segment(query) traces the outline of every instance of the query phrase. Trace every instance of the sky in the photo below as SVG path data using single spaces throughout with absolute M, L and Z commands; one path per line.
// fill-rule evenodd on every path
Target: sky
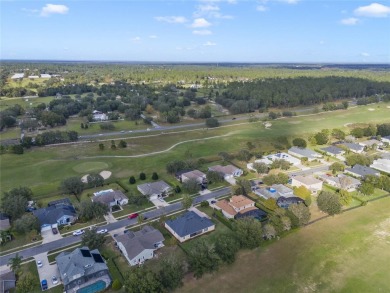
M 158 0 L 123 0 L 119 1 L 69 0 L 50 0 L 46 1 L 34 0 L 23 1 L 13 0 L 0 0 L 1 49 L 0 59 L 57 60 L 135 61 L 178 62 L 259 62 L 342 63 L 390 63 L 390 1 L 312 0 L 179 0 L 174 1 Z

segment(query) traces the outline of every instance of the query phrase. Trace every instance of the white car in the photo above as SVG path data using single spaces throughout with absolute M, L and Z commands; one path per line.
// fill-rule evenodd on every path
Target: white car
M 37 262 L 38 269 L 39 268 L 43 267 L 43 265 L 41 261 L 39 259 Z
M 52 276 L 52 283 L 55 285 L 59 283 L 57 282 L 59 282 L 57 277 L 56 276 Z
M 108 230 L 106 229 L 103 229 L 99 230 L 95 233 L 100 234 L 104 234 L 108 232 Z
M 77 230 L 73 232 L 73 236 L 78 236 L 84 234 L 84 230 Z

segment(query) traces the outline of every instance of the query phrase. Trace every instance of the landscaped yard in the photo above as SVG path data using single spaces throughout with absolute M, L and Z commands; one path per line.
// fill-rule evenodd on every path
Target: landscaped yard
M 223 266 L 218 272 L 198 280 L 192 279 L 187 281 L 177 292 L 284 292 L 360 292 L 369 293 L 390 291 L 390 285 L 388 278 L 390 271 L 390 224 L 389 215 L 390 197 L 369 203 L 365 206 L 312 224 L 286 236 L 265 247 L 250 251 L 246 250 L 240 252 L 236 262 L 230 266 Z

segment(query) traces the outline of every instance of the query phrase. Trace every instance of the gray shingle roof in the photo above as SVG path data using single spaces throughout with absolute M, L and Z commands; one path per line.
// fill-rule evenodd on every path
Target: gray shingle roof
M 357 174 L 363 177 L 369 175 L 377 175 L 379 172 L 371 168 L 357 164 L 351 168 L 347 168 L 346 171 L 356 174 Z
M 122 199 L 127 199 L 127 196 L 122 192 L 118 190 L 108 190 L 106 191 L 97 193 L 99 194 L 92 197 L 92 201 L 95 202 L 100 202 L 104 204 L 109 204 L 114 202 L 124 200 Z
M 354 143 L 343 143 L 344 146 L 352 150 L 359 151 L 363 150 L 364 148 L 364 147 L 358 144 Z
M 315 158 L 319 156 L 319 154 L 314 151 L 311 150 L 306 148 L 301 148 L 294 146 L 289 149 L 289 152 L 292 152 L 300 155 L 304 157 L 311 158 Z
M 188 211 L 175 219 L 166 221 L 166 224 L 181 237 L 191 234 L 195 233 L 206 228 L 213 226 L 214 224 L 212 221 L 205 217 L 201 217 L 193 211 Z
M 92 275 L 100 271 L 109 270 L 105 262 L 97 262 L 93 254 L 97 255 L 101 257 L 100 252 L 96 249 L 91 251 L 86 247 L 85 247 L 75 249 L 73 252 L 63 252 L 59 254 L 56 258 L 56 262 L 60 273 L 61 279 L 65 286 L 76 278 L 77 279 L 85 276 Z
M 342 154 L 345 151 L 340 148 L 335 146 L 331 146 L 327 147 L 320 149 L 322 150 L 329 153 L 336 155 Z
M 130 231 L 122 235 L 117 236 L 116 239 L 117 242 L 121 242 L 125 248 L 128 255 L 131 260 L 141 253 L 144 249 L 156 249 L 155 244 L 164 241 L 164 237 L 160 231 L 147 225 L 142 228 L 142 230 L 134 232 Z
M 51 205 L 45 208 L 43 208 L 33 211 L 33 214 L 38 218 L 41 225 L 50 224 L 54 224 L 58 222 L 56 221 L 65 215 L 68 216 L 76 217 L 76 212 L 73 206 L 72 205 L 60 204 L 54 204 L 56 205 Z
M 169 190 L 171 187 L 166 183 L 164 181 L 160 180 L 161 181 L 151 182 L 139 185 L 137 187 L 141 192 L 144 195 L 160 194 L 165 191 Z

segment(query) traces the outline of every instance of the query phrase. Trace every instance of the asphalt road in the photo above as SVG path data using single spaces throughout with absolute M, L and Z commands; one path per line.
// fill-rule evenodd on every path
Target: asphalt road
M 75 236 L 71 235 L 71 236 L 61 238 L 61 239 L 34 247 L 23 249 L 17 252 L 21 256 L 25 259 L 32 257 L 38 254 L 46 252 L 75 244 L 81 241 L 81 236 Z M 164 214 L 169 214 L 181 210 L 182 206 L 181 202 L 177 202 L 163 208 L 152 210 L 142 214 L 149 219 L 154 219 L 159 217 Z M 99 226 L 99 230 L 104 228 L 110 231 L 115 230 L 121 228 L 138 224 L 137 218 L 131 219 L 126 218 L 113 223 L 111 223 L 103 226 Z M 230 193 L 230 187 L 226 187 L 207 194 L 197 196 L 192 203 L 197 204 L 208 199 L 221 197 L 226 195 Z M 0 258 L 0 266 L 6 265 L 8 263 L 9 259 L 14 257 L 16 253 L 11 253 L 13 254 L 2 256 Z

